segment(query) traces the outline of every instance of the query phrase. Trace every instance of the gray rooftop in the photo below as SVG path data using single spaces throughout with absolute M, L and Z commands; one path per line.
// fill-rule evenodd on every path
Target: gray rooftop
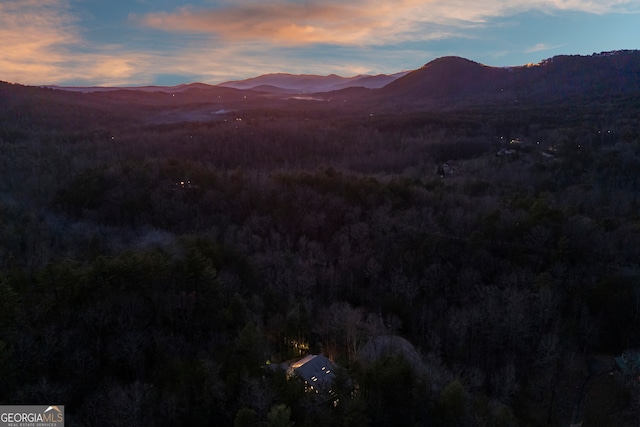
M 299 376 L 315 389 L 329 388 L 335 377 L 334 370 L 334 365 L 324 355 L 309 355 L 304 358 L 290 365 L 290 370 Z

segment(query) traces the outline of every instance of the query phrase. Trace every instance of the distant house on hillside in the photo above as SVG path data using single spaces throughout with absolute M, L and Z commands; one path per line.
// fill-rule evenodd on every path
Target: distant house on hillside
M 300 378 L 304 381 L 308 391 L 317 391 L 330 392 L 330 388 L 335 376 L 334 371 L 335 367 L 331 361 L 322 355 L 309 355 L 297 361 L 290 363 L 287 369 L 287 373 L 290 378 L 296 376 Z
M 450 161 L 449 162 L 443 163 L 438 166 L 437 174 L 442 178 L 455 174 L 455 173 L 457 169 L 457 165 Z
M 182 189 L 194 189 L 199 188 L 199 186 L 195 184 L 190 180 L 182 180 L 174 183 L 175 187 Z

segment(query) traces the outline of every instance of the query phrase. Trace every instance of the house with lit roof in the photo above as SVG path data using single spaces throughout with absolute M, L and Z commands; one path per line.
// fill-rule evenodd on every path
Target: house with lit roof
M 331 361 L 322 355 L 307 355 L 307 356 L 295 362 L 289 364 L 287 371 L 287 376 L 292 377 L 297 376 L 305 382 L 305 385 L 309 391 L 325 391 L 330 392 L 331 385 L 335 377 L 335 367 Z

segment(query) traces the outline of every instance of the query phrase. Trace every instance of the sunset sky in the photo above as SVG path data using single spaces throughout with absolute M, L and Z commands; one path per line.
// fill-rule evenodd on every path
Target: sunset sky
M 640 48 L 640 1 L 608 0 L 388 0 L 384 2 L 369 0 L 282 0 L 276 1 L 240 0 L 0 0 L 0 80 L 31 85 L 77 85 L 81 86 L 170 85 L 199 81 L 212 84 L 275 72 L 352 75 L 390 73 L 417 68 L 438 57 L 449 55 L 461 56 L 492 66 L 521 65 L 561 54 L 589 54 L 603 51 Z

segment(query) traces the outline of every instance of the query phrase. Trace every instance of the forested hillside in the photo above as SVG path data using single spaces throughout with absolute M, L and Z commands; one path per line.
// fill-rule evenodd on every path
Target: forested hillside
M 0 403 L 56 402 L 65 405 L 68 425 L 97 426 L 149 425 L 448 426 L 568 425 L 575 414 L 580 386 L 589 375 L 613 369 L 613 357 L 640 346 L 640 99 L 635 96 L 546 103 L 501 103 L 444 112 L 368 112 L 365 103 L 354 109 L 313 101 L 246 102 L 239 96 L 234 105 L 207 120 L 170 121 L 159 94 L 80 94 L 3 85 L 1 95 L 8 100 L 0 115 Z M 637 425 L 637 385 L 618 374 L 595 378 L 584 411 L 584 425 Z M 304 384 L 272 366 L 308 354 L 326 354 L 339 368 L 331 397 L 305 391 Z M 362 357 L 367 344 L 382 336 L 399 336 L 395 347 Z M 195 95 L 190 102 L 169 104 L 172 114 L 202 108 L 218 111 Z

